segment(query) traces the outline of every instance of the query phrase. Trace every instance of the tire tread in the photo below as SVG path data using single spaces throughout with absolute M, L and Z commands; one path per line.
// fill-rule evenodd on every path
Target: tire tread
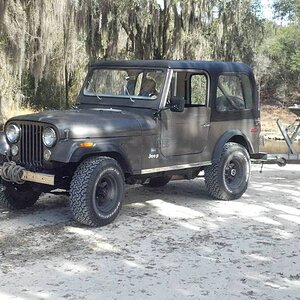
M 89 184 L 91 185 L 90 178 L 95 169 L 100 165 L 105 166 L 106 163 L 113 163 L 119 166 L 117 162 L 113 159 L 108 157 L 102 156 L 95 156 L 87 159 L 80 164 L 76 170 L 71 181 L 70 190 L 70 207 L 74 217 L 76 221 L 82 224 L 90 226 L 102 226 L 108 224 L 107 220 L 100 220 L 95 218 L 91 212 L 89 208 L 84 201 Z
M 222 188 L 219 181 L 220 171 L 220 163 L 227 152 L 231 147 L 237 147 L 239 148 L 244 147 L 239 144 L 233 142 L 229 142 L 224 145 L 221 155 L 220 161 L 217 163 L 213 163 L 212 165 L 205 167 L 205 181 L 208 192 L 212 197 L 221 200 L 231 200 L 239 198 L 240 196 L 233 197 L 227 194 Z

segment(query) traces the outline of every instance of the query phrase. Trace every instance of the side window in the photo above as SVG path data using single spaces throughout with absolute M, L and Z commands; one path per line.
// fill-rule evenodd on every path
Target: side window
M 190 81 L 190 104 L 193 105 L 198 105 L 202 106 L 206 105 L 207 99 L 207 79 L 206 75 L 202 74 L 196 74 L 191 76 Z
M 243 74 L 234 75 L 230 74 L 231 75 L 220 75 L 218 81 L 217 90 L 216 107 L 217 111 L 223 112 L 224 111 L 232 111 L 249 109 L 253 107 L 253 97 L 252 92 L 251 83 L 247 75 Z

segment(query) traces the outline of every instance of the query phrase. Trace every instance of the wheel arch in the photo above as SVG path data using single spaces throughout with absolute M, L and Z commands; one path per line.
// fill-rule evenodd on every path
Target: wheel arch
M 130 164 L 128 161 L 123 155 L 116 151 L 109 151 L 105 152 L 100 152 L 90 153 L 82 156 L 79 162 L 80 163 L 86 159 L 90 157 L 94 157 L 99 156 L 108 157 L 113 159 L 117 161 L 122 169 L 125 176 L 133 173 L 131 166 L 130 168 Z
M 215 146 L 213 152 L 212 158 L 212 162 L 215 163 L 219 161 L 221 157 L 222 151 L 225 144 L 229 142 L 234 142 L 241 145 L 241 146 L 245 147 L 249 154 L 254 153 L 254 149 L 252 144 L 251 142 L 241 131 L 237 130 L 233 130 L 226 132 L 220 137 Z
M 133 172 L 127 157 L 120 148 L 111 145 L 104 147 L 102 144 L 100 148 L 97 148 L 99 147 L 89 149 L 89 151 L 84 151 L 81 149 L 79 150 L 82 150 L 75 153 L 74 152 L 70 160 L 70 162 L 74 162 L 79 164 L 81 163 L 88 158 L 91 157 L 101 156 L 108 157 L 112 158 L 117 161 L 122 169 L 125 176 L 132 173 Z
M 125 174 L 132 174 L 135 166 L 134 161 L 131 161 L 128 153 L 127 148 L 122 146 L 120 141 L 115 139 L 107 140 L 104 142 L 100 139 L 95 139 L 90 141 L 94 144 L 92 147 L 81 147 L 82 141 L 78 141 L 70 140 L 63 142 L 59 143 L 54 147 L 53 152 L 51 157 L 52 161 L 64 163 L 72 163 L 76 165 L 80 164 L 86 159 L 90 157 L 100 156 L 104 156 L 109 157 L 114 159 L 118 162 L 122 169 Z

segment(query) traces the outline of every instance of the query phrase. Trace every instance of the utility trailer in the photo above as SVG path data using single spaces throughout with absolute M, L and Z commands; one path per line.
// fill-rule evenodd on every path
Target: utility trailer
M 292 123 L 286 127 L 284 127 L 279 119 L 277 119 L 276 123 L 283 137 L 283 138 L 287 145 L 288 149 L 288 153 L 282 154 L 284 153 L 276 154 L 266 154 L 261 160 L 262 163 L 269 162 L 276 162 L 280 166 L 284 166 L 288 163 L 300 163 L 300 154 L 295 147 L 294 143 L 300 135 L 300 105 L 295 104 L 295 105 L 288 108 L 290 111 L 296 115 L 296 119 Z

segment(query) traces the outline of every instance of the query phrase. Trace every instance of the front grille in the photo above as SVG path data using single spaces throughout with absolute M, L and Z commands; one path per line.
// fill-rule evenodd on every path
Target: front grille
M 25 165 L 38 166 L 42 166 L 43 156 L 43 151 L 42 136 L 43 126 L 34 124 L 20 124 L 21 133 L 20 142 L 20 162 Z

